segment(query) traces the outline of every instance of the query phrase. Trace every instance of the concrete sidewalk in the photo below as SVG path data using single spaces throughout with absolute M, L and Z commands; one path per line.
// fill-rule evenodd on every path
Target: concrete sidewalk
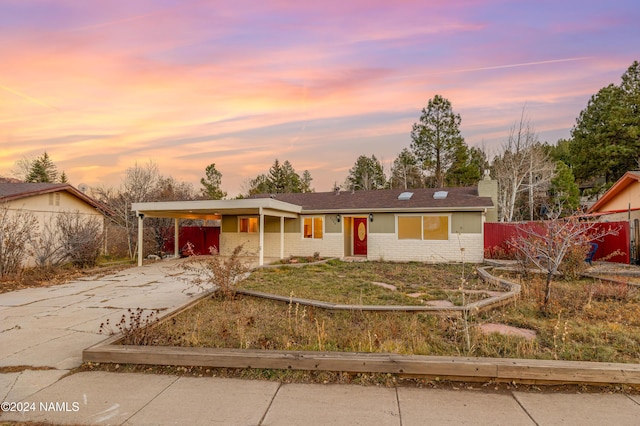
M 0 374 L 0 401 L 9 404 L 0 415 L 0 421 L 44 421 L 56 424 L 189 424 L 292 425 L 358 424 L 377 425 L 469 424 L 532 424 L 620 425 L 640 423 L 640 397 L 621 394 L 551 394 L 516 392 L 494 393 L 484 390 L 451 390 L 367 387 L 352 385 L 284 384 L 274 382 L 127 373 L 85 372 L 65 376 L 71 369 L 81 365 L 82 350 L 107 338 L 98 332 L 100 324 L 108 318 L 114 325 L 128 309 L 161 309 L 165 314 L 198 297 L 199 291 L 183 279 L 185 272 L 178 268 L 179 259 L 128 269 L 108 276 L 87 278 L 55 287 L 27 289 L 0 295 L 0 367 L 17 371 Z
M 218 378 L 200 378 L 128 373 L 84 372 L 66 377 L 24 399 L 20 409 L 28 412 L 5 412 L 0 415 L 0 421 L 46 421 L 54 424 L 149 425 L 208 425 L 213 424 L 236 425 L 404 425 L 552 425 L 638 425 L 640 417 L 640 397 L 620 394 L 552 394 L 519 392 L 493 393 L 483 390 L 443 390 L 433 389 L 365 387 L 354 385 L 282 384 L 274 382 Z M 4 401 L 16 401 L 24 396 L 23 389 L 14 387 L 10 389 Z

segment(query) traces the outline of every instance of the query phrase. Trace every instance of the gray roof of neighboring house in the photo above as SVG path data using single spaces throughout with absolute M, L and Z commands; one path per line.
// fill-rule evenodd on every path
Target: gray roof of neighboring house
M 257 194 L 249 198 L 269 198 L 301 206 L 304 211 L 346 211 L 369 210 L 399 211 L 406 210 L 465 210 L 490 208 L 494 207 L 491 197 L 479 197 L 477 187 L 455 187 L 451 188 L 428 188 L 403 190 L 399 189 L 360 191 L 319 192 L 275 194 Z M 398 196 L 404 192 L 414 193 L 409 200 L 399 200 Z M 434 193 L 442 191 L 447 191 L 446 198 L 440 199 L 434 198 Z
M 44 183 L 21 183 L 0 183 L 0 202 L 6 202 L 39 195 L 63 191 L 65 191 L 73 195 L 96 208 L 103 213 L 111 215 L 113 214 L 107 206 L 90 197 L 68 184 Z

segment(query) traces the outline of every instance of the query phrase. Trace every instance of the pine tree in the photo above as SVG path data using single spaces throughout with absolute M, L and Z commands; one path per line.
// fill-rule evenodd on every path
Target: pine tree
M 580 202 L 580 193 L 578 185 L 575 183 L 575 179 L 572 170 L 563 162 L 559 160 L 556 164 L 555 176 L 551 179 L 550 186 L 551 203 L 553 211 L 560 211 L 562 216 L 573 214 L 579 208 Z
M 433 99 L 429 100 L 427 107 L 422 109 L 422 114 L 418 123 L 414 123 L 411 134 L 412 141 L 411 148 L 417 159 L 422 163 L 422 167 L 433 176 L 433 186 L 438 187 L 444 187 L 446 174 L 455 161 L 465 143 L 459 129 L 461 119 L 459 114 L 454 114 L 450 101 L 437 94 Z
M 290 193 L 311 192 L 310 184 L 312 180 L 310 173 L 306 169 L 301 178 L 288 160 L 281 164 L 277 158 L 273 164 L 267 174 L 261 174 L 249 181 L 248 195 L 270 193 L 270 194 L 283 193 Z
M 635 60 L 623 75 L 620 86 L 611 84 L 592 96 L 586 108 L 581 112 L 573 129 L 570 147 L 571 165 L 576 178 L 583 183 L 599 178 L 604 179 L 606 185 L 612 184 L 626 172 L 635 168 L 640 154 L 640 64 Z
M 383 189 L 386 184 L 386 180 L 382 165 L 378 159 L 373 154 L 370 158 L 362 154 L 357 160 L 353 167 L 349 171 L 346 184 L 349 190 L 374 190 Z
M 203 187 L 201 190 L 202 196 L 208 199 L 215 200 L 220 200 L 226 197 L 227 193 L 221 190 L 220 185 L 221 185 L 222 175 L 215 167 L 215 163 L 212 163 L 206 167 L 205 172 L 205 177 L 201 178 L 200 182 Z
M 57 168 L 48 155 L 46 151 L 45 151 L 42 156 L 35 159 L 31 164 L 30 170 L 25 179 L 26 182 L 35 183 L 53 183 L 57 182 L 58 173 L 57 172 Z

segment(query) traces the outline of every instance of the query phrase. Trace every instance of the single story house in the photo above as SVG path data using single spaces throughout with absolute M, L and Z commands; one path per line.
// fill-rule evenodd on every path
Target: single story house
M 175 234 L 178 241 L 179 219 L 221 220 L 220 240 L 218 249 L 221 254 L 230 254 L 236 246 L 243 244 L 246 251 L 255 252 L 262 266 L 265 257 L 310 256 L 317 252 L 324 257 L 361 257 L 372 260 L 444 262 L 482 262 L 484 251 L 484 224 L 487 214 L 492 214 L 495 209 L 496 185 L 489 185 L 490 190 L 486 192 L 481 184 L 480 195 L 478 187 L 466 187 L 431 189 L 320 192 L 258 195 L 245 199 L 133 203 L 132 208 L 139 217 L 139 244 L 142 244 L 144 217 L 163 217 L 175 219 Z M 179 248 L 176 242 L 174 254 L 178 255 Z M 143 261 L 139 250 L 139 265 Z
M 620 248 L 626 255 L 631 263 L 640 264 L 640 171 L 628 171 L 588 209 L 587 216 L 596 217 L 599 221 L 608 222 L 628 222 L 629 235 L 624 247 Z
M 0 203 L 4 204 L 11 210 L 22 210 L 31 212 L 42 221 L 61 212 L 73 212 L 77 211 L 82 214 L 101 218 L 108 209 L 97 201 L 78 190 L 69 184 L 41 183 L 31 183 L 0 183 Z
M 9 212 L 21 210 L 32 213 L 37 218 L 39 229 L 43 229 L 44 225 L 55 218 L 57 214 L 64 212 L 77 212 L 87 217 L 97 217 L 103 223 L 104 214 L 109 210 L 97 201 L 68 184 L 10 182 L 12 183 L 0 183 L 0 207 L 7 208 Z M 32 259 L 26 264 L 33 264 Z
M 629 220 L 640 219 L 640 171 L 628 171 L 588 209 L 587 214 L 594 216 L 600 216 L 600 220 L 613 221 L 625 221 Z

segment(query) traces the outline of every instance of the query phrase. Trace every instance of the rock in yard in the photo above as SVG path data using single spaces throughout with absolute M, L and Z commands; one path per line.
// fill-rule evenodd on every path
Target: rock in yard
M 377 282 L 372 282 L 372 284 L 388 289 L 392 291 L 396 291 L 397 289 L 397 287 L 393 285 L 385 283 Z
M 532 330 L 519 328 L 501 324 L 489 323 L 479 325 L 479 330 L 485 334 L 498 333 L 503 335 L 523 337 L 527 340 L 534 340 L 536 337 L 536 332 Z

